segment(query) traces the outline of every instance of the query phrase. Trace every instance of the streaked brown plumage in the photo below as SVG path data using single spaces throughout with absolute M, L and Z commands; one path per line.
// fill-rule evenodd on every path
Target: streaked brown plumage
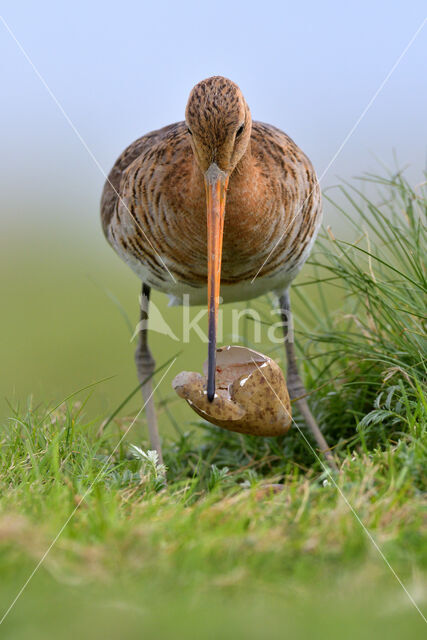
M 147 267 L 146 283 L 180 300 L 182 293 L 190 293 L 190 301 L 199 304 L 206 302 L 207 270 L 206 223 L 206 205 L 204 179 L 191 147 L 191 137 L 183 121 L 144 136 L 129 146 L 117 161 L 104 188 L 102 200 L 102 219 L 105 235 L 115 250 L 141 276 L 141 266 Z M 307 257 L 321 218 L 320 195 L 316 175 L 309 160 L 288 136 L 270 125 L 254 122 L 247 151 L 231 174 L 227 191 L 221 276 L 221 294 L 224 302 L 255 297 L 266 291 L 285 288 L 298 272 Z M 249 284 L 273 249 L 272 254 L 254 283 Z M 175 279 L 175 284 L 161 261 L 160 256 Z M 121 196 L 120 201 L 111 184 Z
M 191 91 L 186 110 L 186 121 L 170 125 L 141 137 L 129 146 L 117 160 L 104 187 L 101 206 L 102 226 L 108 242 L 139 276 L 145 285 L 169 294 L 173 302 L 180 303 L 184 294 L 189 294 L 190 305 L 206 303 L 209 287 L 212 327 L 216 313 L 220 269 L 221 277 L 221 296 L 224 301 L 248 299 L 274 289 L 279 296 L 285 292 L 307 258 L 319 227 L 321 216 L 320 191 L 315 172 L 308 158 L 286 134 L 271 125 L 252 121 L 249 109 L 239 87 L 229 80 L 218 76 L 200 82 Z M 211 248 L 208 252 L 207 228 L 211 230 Z M 222 241 L 222 264 L 213 262 L 221 253 Z M 208 282 L 208 253 L 211 269 Z M 222 238 L 220 231 L 221 222 L 225 226 Z M 215 340 L 210 332 L 210 338 L 214 348 Z M 220 212 L 225 203 L 225 215 Z

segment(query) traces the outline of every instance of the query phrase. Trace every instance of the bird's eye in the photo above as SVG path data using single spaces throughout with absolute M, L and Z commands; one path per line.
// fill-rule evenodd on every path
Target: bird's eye
M 192 130 L 191 132 L 190 128 L 187 127 L 187 131 L 191 136 L 192 134 Z
M 244 129 L 244 124 L 242 124 L 237 131 L 236 136 L 236 138 L 240 136 L 242 133 Z

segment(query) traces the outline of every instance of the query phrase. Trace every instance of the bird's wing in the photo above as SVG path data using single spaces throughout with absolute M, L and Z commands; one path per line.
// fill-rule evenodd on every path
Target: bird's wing
M 162 128 L 149 133 L 139 138 L 128 146 L 117 159 L 109 174 L 104 186 L 101 198 L 101 220 L 104 233 L 108 240 L 108 232 L 109 224 L 114 212 L 117 202 L 122 195 L 120 188 L 122 177 L 126 170 L 138 157 L 142 156 L 154 146 L 166 138 L 178 128 L 186 127 L 184 123 L 180 122 Z

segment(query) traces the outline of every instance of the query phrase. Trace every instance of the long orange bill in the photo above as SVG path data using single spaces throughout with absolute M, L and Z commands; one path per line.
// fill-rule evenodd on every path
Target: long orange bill
M 216 333 L 219 301 L 223 232 L 226 192 L 228 181 L 228 175 L 220 169 L 214 162 L 205 173 L 205 180 L 207 211 L 208 272 L 208 335 L 209 341 L 208 354 L 207 398 L 211 403 L 214 398 L 215 394 L 216 352 Z

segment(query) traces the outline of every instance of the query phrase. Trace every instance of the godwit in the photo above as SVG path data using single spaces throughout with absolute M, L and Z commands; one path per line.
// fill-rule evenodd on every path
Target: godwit
M 321 221 L 321 196 L 316 174 L 308 158 L 286 134 L 271 125 L 252 121 L 249 108 L 238 86 L 224 77 L 215 76 L 199 82 L 191 91 L 186 108 L 185 121 L 170 125 L 141 137 L 125 149 L 116 162 L 104 187 L 101 204 L 102 225 L 107 241 L 142 280 L 141 320 L 147 320 L 150 288 L 167 293 L 175 304 L 181 302 L 184 294 L 189 294 L 190 305 L 208 302 L 209 320 L 208 373 L 207 393 L 210 401 L 215 397 L 216 322 L 221 281 L 221 296 L 224 302 L 250 299 L 269 291 L 277 293 L 284 321 L 289 324 L 290 316 L 289 286 L 308 257 Z M 327 446 L 304 397 L 306 393 L 298 372 L 293 342 L 285 339 L 288 389 L 322 450 L 331 459 Z M 153 373 L 155 364 L 147 343 L 147 329 L 142 328 L 135 357 L 140 383 Z M 151 443 L 162 458 L 150 379 L 142 388 Z

